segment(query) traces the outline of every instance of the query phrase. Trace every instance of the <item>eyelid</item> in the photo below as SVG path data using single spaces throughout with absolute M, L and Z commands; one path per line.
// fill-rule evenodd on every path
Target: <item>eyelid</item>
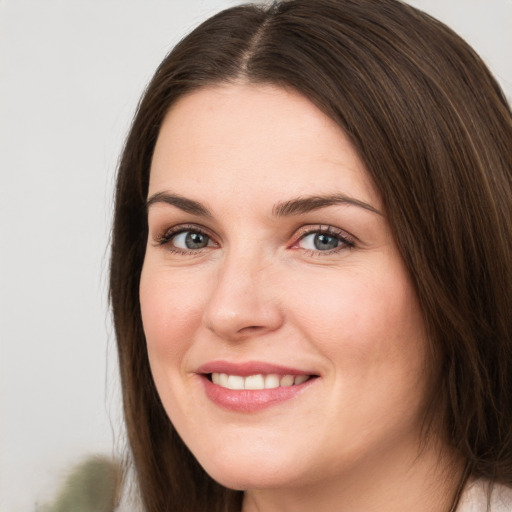
M 300 229 L 296 231 L 293 237 L 293 241 L 290 248 L 294 248 L 301 249 L 298 245 L 299 242 L 309 235 L 314 234 L 325 234 L 339 238 L 339 240 L 345 245 L 326 251 L 321 251 L 319 250 L 313 251 L 306 249 L 303 250 L 315 253 L 329 254 L 341 250 L 354 247 L 358 241 L 356 237 L 341 229 L 331 225 L 321 224 L 309 225 L 301 227 Z
M 344 230 L 327 224 L 317 224 L 315 225 L 305 225 L 296 230 L 292 236 L 292 242 L 288 246 L 289 249 L 300 249 L 313 255 L 326 255 L 355 247 L 358 242 L 357 238 Z M 212 245 L 196 249 L 185 249 L 171 245 L 171 240 L 178 235 L 185 232 L 192 232 L 199 233 L 208 237 L 213 244 L 214 248 L 220 246 L 216 236 L 208 229 L 201 225 L 191 223 L 187 223 L 163 228 L 152 236 L 155 246 L 167 247 L 169 251 L 182 254 L 198 254 L 206 249 L 211 249 Z M 299 246 L 300 241 L 312 234 L 324 234 L 338 238 L 341 241 L 339 246 L 329 250 L 310 249 Z
M 153 237 L 155 244 L 159 246 L 164 246 L 170 243 L 173 237 L 181 233 L 189 231 L 199 233 L 208 237 L 216 245 L 218 245 L 216 238 L 209 230 L 202 226 L 195 224 L 178 224 L 178 225 L 163 229 L 158 231 Z M 201 249 L 190 250 L 190 252 L 198 253 Z M 189 252 L 182 249 L 176 248 L 177 251 L 184 252 Z

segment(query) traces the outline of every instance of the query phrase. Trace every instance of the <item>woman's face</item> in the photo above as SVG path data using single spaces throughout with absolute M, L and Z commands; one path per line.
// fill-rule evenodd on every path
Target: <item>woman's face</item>
M 379 196 L 354 148 L 339 127 L 304 97 L 292 91 L 267 85 L 233 85 L 205 87 L 184 97 L 169 112 L 161 128 L 152 163 L 148 199 L 149 235 L 140 286 L 142 315 L 152 373 L 163 404 L 175 428 L 206 471 L 223 485 L 238 489 L 291 488 L 368 473 L 398 457 L 413 460 L 417 452 L 427 386 L 427 341 L 415 293 L 389 228 Z

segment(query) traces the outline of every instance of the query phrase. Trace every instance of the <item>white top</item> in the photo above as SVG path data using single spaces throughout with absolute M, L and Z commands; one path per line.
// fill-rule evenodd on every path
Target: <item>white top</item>
M 468 482 L 464 490 L 457 508 L 455 512 L 487 512 L 488 496 L 489 485 L 487 480 L 481 479 Z M 494 484 L 492 489 L 489 512 L 512 512 L 512 488 L 499 484 Z

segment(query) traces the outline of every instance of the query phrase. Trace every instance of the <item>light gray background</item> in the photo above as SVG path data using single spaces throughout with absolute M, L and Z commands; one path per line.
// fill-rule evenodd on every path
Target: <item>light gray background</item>
M 114 172 L 121 147 L 139 96 L 157 65 L 175 42 L 214 11 L 239 3 L 227 0 L 0 0 L 0 155 L 1 175 L 0 198 L 1 259 L 0 264 L 1 315 L 0 362 L 0 511 L 5 512 L 33 511 L 49 500 L 68 468 L 89 453 L 117 454 L 124 444 L 121 424 L 115 350 L 106 301 L 109 238 Z M 468 40 L 489 64 L 511 99 L 512 95 L 512 0 L 409 0 L 413 4 L 443 20 Z

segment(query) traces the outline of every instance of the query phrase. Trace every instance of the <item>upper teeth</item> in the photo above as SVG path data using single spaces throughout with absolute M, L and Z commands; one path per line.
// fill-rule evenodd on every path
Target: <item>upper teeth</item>
M 245 389 L 252 390 L 257 390 L 270 389 L 280 387 L 287 387 L 300 384 L 309 379 L 309 375 L 283 375 L 271 374 L 265 375 L 261 374 L 251 375 L 246 377 L 235 375 L 231 375 L 223 373 L 212 373 L 212 382 L 223 387 L 234 390 L 241 390 Z

